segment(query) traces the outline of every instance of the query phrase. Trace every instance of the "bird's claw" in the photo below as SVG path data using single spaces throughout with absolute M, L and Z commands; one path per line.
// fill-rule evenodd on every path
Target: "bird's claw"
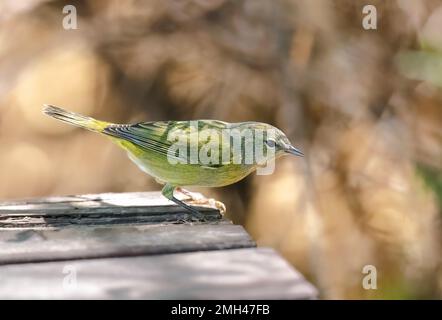
M 183 200 L 186 204 L 197 205 L 210 206 L 208 207 L 214 208 L 220 211 L 221 214 L 224 214 L 226 211 L 226 207 L 223 203 L 212 198 L 206 198 L 200 193 L 195 192 L 191 192 L 187 190 L 180 187 L 179 186 L 176 190 L 187 197 L 187 199 L 183 199 Z
M 212 198 L 204 198 L 202 199 L 194 200 L 192 199 L 185 201 L 187 204 L 195 205 L 199 205 L 208 206 L 212 208 L 214 208 L 220 211 L 221 214 L 224 214 L 226 211 L 226 207 L 223 203 Z

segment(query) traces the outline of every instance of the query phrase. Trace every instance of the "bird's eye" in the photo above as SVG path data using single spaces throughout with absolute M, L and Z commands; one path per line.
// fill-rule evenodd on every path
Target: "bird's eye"
M 276 144 L 274 140 L 268 139 L 270 140 L 266 140 L 265 143 L 266 143 L 268 147 L 273 148 L 274 148 Z

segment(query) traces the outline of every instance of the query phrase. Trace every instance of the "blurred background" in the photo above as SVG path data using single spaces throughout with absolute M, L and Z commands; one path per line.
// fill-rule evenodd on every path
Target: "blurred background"
M 218 189 L 196 189 L 227 204 L 227 217 L 245 227 L 259 245 L 273 247 L 317 286 L 324 299 L 351 298 L 442 298 L 441 240 L 442 172 L 442 0 L 408 0 L 370 1 L 377 9 L 377 30 L 365 30 L 362 26 L 364 0 L 94 0 L 90 1 L 0 0 L 0 200 L 49 195 L 160 190 L 160 186 L 128 160 L 123 151 L 102 137 L 57 122 L 41 114 L 42 103 L 49 103 L 105 120 L 120 123 L 159 120 L 185 120 L 210 118 L 233 122 L 253 120 L 266 122 L 281 128 L 306 155 L 305 159 L 285 157 L 277 161 L 275 174 L 268 176 L 252 175 L 232 186 Z M 361 285 L 364 265 L 375 265 L 378 275 L 377 290 L 364 290 Z M 77 9 L 77 30 L 63 29 L 63 7 L 69 4 Z

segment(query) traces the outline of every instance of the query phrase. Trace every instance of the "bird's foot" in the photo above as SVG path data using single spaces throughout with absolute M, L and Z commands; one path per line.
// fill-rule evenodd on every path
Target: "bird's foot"
M 195 218 L 199 221 L 204 221 L 206 220 L 204 215 L 196 209 L 179 199 L 174 196 L 174 191 L 176 187 L 168 183 L 166 183 L 162 190 L 162 192 L 163 196 L 170 200 L 174 202 L 191 213 L 192 215 L 191 219 Z
M 185 201 L 186 203 L 194 205 L 199 205 L 208 206 L 216 209 L 220 211 L 221 214 L 224 214 L 226 211 L 226 207 L 223 203 L 212 198 L 204 198 L 202 199 Z
M 226 212 L 226 207 L 223 203 L 212 198 L 208 198 L 204 197 L 201 193 L 193 192 L 184 189 L 180 187 L 177 187 L 176 190 L 184 195 L 189 198 L 182 200 L 187 204 L 208 206 L 216 209 L 219 210 L 222 215 Z

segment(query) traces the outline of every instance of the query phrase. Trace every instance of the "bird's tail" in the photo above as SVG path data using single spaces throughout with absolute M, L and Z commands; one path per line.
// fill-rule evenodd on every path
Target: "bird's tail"
M 55 106 L 49 105 L 44 105 L 43 112 L 45 114 L 61 121 L 83 128 L 92 131 L 101 133 L 110 123 L 102 121 L 97 120 L 92 118 L 72 112 L 63 109 Z

